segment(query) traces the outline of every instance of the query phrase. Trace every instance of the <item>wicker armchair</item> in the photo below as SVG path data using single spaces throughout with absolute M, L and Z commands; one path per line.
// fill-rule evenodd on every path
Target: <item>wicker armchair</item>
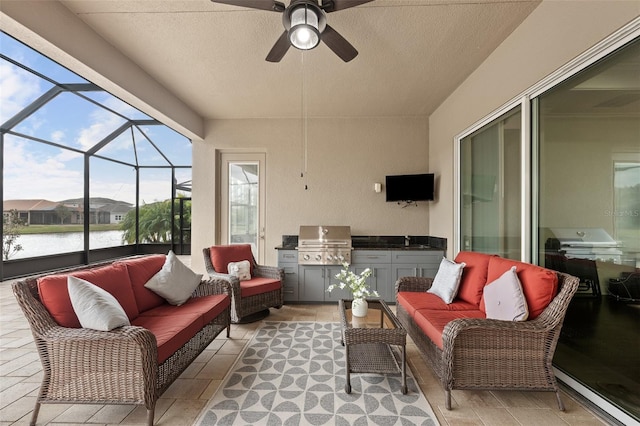
M 565 411 L 552 367 L 552 361 L 567 308 L 580 283 L 578 278 L 558 272 L 558 293 L 544 311 L 534 320 L 518 322 L 468 318 L 451 320 L 445 327 L 443 333 L 443 350 L 428 338 L 400 303 L 396 304 L 398 318 L 417 346 L 426 363 L 432 367 L 445 390 L 445 407 L 451 410 L 451 389 L 545 391 L 552 391 L 556 393 L 559 410 Z M 403 277 L 396 282 L 396 293 L 403 291 L 426 291 L 431 285 L 433 278 Z
M 283 305 L 283 294 L 284 270 L 278 267 L 258 265 L 251 251 L 250 245 L 219 245 L 203 249 L 204 263 L 210 278 L 221 278 L 227 281 L 231 288 L 231 323 L 251 322 L 256 319 L 249 317 L 273 307 L 280 309 Z M 248 281 L 241 281 L 235 276 L 216 270 L 212 261 L 211 250 L 221 253 L 233 251 L 229 258 L 233 261 L 248 260 L 252 266 L 252 280 Z M 276 289 L 268 288 L 263 291 L 252 291 L 253 294 L 249 296 L 243 295 L 243 290 L 252 285 L 252 281 L 256 278 L 265 278 L 280 282 Z M 238 249 L 242 250 L 244 247 L 244 254 L 237 258 Z

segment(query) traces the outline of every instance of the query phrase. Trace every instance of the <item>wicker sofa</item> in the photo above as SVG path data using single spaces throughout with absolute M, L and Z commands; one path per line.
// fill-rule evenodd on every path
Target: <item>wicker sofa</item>
M 552 367 L 552 360 L 568 305 L 579 284 L 579 278 L 529 264 L 480 253 L 460 252 L 455 259 L 456 263 L 466 263 L 457 295 L 451 304 L 447 304 L 435 294 L 425 292 L 432 286 L 433 278 L 401 277 L 396 283 L 397 317 L 417 346 L 426 363 L 432 367 L 445 390 L 445 407 L 451 410 L 451 389 L 555 391 L 560 410 L 565 411 Z M 509 321 L 486 318 L 483 288 L 508 270 L 514 265 L 529 309 L 529 319 L 525 321 Z
M 31 421 L 32 425 L 36 423 L 40 405 L 46 403 L 132 404 L 146 406 L 148 426 L 153 424 L 156 401 L 171 384 L 215 338 L 225 327 L 229 338 L 230 326 L 230 292 L 225 281 L 212 279 L 197 281 L 199 277 L 195 276 L 196 289 L 184 304 L 177 306 L 170 304 L 143 285 L 164 267 L 165 255 L 150 255 L 130 258 L 69 269 L 50 274 L 27 278 L 13 283 L 13 291 L 30 325 L 42 364 L 44 375 Z M 123 308 L 131 324 L 108 331 L 100 331 L 81 327 L 70 300 L 67 284 L 68 275 L 88 281 L 112 294 Z
M 234 244 L 232 245 L 220 245 L 204 248 L 203 254 L 206 270 L 210 277 L 226 280 L 231 288 L 232 305 L 231 310 L 231 323 L 238 323 L 251 322 L 263 318 L 271 307 L 278 308 L 283 307 L 283 295 L 284 269 L 272 266 L 258 265 L 252 253 L 250 244 Z M 240 280 L 237 276 L 229 274 L 228 267 L 229 262 L 249 261 L 250 266 L 250 280 Z M 265 315 L 258 315 L 265 311 Z

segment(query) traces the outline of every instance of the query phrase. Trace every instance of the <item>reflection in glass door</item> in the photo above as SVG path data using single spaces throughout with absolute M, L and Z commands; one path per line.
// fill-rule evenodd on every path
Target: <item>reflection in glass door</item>
M 534 100 L 533 111 L 537 113 L 539 130 L 537 140 L 539 185 L 538 194 L 538 257 L 543 265 L 578 277 L 582 282 L 568 309 L 553 362 L 562 381 L 579 383 L 590 398 L 592 393 L 603 400 L 598 406 L 610 405 L 621 411 L 615 417 L 628 416 L 630 422 L 640 421 L 640 309 L 631 299 L 640 291 L 640 141 L 640 41 L 637 40 L 544 93 Z
M 521 256 L 521 168 L 520 164 L 521 126 L 521 113 L 518 107 L 460 141 L 461 217 L 461 250 L 497 254 L 503 257 L 520 260 Z
M 259 263 L 263 262 L 264 250 L 264 169 L 264 154 L 245 154 L 223 153 L 221 157 L 222 161 L 221 192 L 221 244 L 238 244 L 247 243 L 251 245 L 254 256 Z

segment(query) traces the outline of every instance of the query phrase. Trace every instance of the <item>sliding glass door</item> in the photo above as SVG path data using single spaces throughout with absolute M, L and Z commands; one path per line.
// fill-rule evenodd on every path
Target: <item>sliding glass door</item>
M 626 423 L 640 421 L 640 246 L 640 39 L 636 39 L 596 62 L 589 55 L 570 77 L 560 76 L 544 87 L 533 87 L 522 96 L 520 106 L 477 125 L 459 138 L 459 232 L 456 244 L 460 249 L 495 254 L 509 258 L 530 261 L 580 278 L 580 287 L 569 306 L 553 361 L 558 377 L 613 416 Z
M 521 114 L 519 106 L 461 140 L 460 147 L 461 181 L 460 220 L 461 247 L 463 250 L 497 254 L 505 257 L 519 260 L 521 256 L 521 210 L 520 206 L 521 190 L 521 168 L 520 164 L 521 148 Z
M 539 96 L 533 104 L 537 115 L 539 168 L 538 255 L 541 264 L 580 277 L 581 285 L 568 310 L 554 362 L 557 368 L 635 418 L 640 419 L 640 307 L 640 223 L 640 41 L 636 41 L 570 79 Z

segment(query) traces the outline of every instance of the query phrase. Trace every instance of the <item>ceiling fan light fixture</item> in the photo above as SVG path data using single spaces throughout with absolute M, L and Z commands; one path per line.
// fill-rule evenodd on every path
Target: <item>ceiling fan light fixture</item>
M 289 39 L 292 45 L 297 48 L 303 50 L 309 50 L 314 48 L 320 43 L 319 18 L 318 13 L 313 8 L 309 8 L 307 4 L 301 4 L 290 11 L 290 18 L 291 24 L 289 32 Z

